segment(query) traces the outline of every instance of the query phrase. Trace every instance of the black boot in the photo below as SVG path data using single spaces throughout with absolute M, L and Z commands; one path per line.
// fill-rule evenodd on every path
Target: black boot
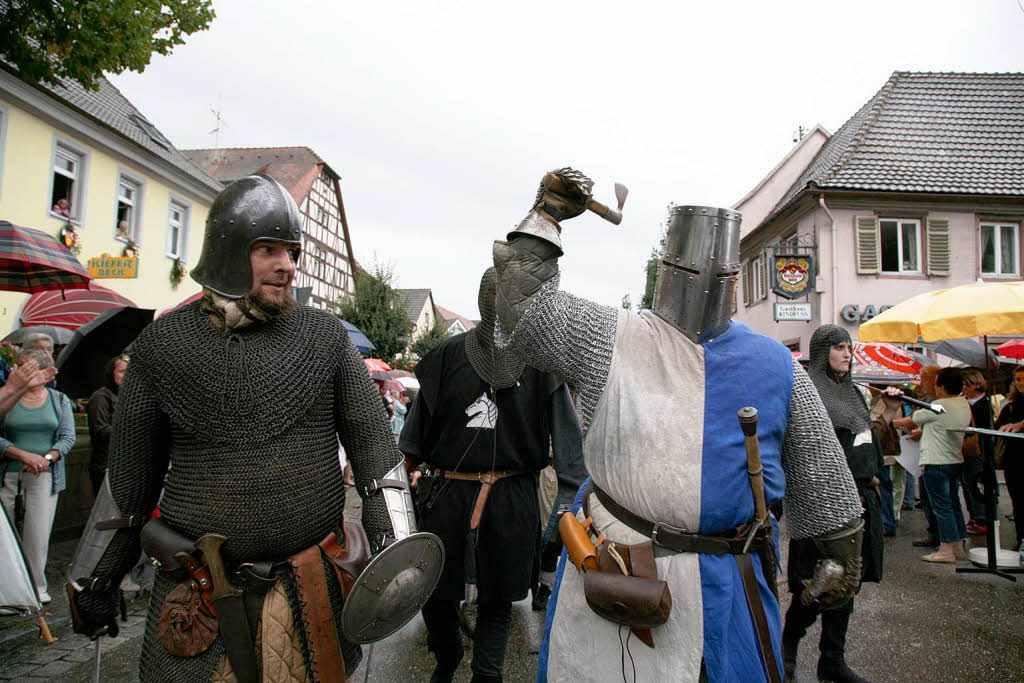
M 498 676 L 494 676 L 481 674 L 474 672 L 471 679 L 470 683 L 502 683 L 502 677 Z
M 786 681 L 795 681 L 795 674 L 799 639 L 788 637 L 784 634 L 782 640 L 782 655 L 785 677 Z
M 452 683 L 456 671 L 464 655 L 464 649 L 460 646 L 456 652 L 448 653 L 443 657 L 435 655 L 437 660 L 437 664 L 429 680 L 429 683 Z
M 824 681 L 838 683 L 869 683 L 866 679 L 854 672 L 846 663 L 844 659 L 837 662 L 833 661 L 819 660 L 817 668 L 817 676 L 819 681 Z
M 534 592 L 532 600 L 532 611 L 545 611 L 552 591 L 547 585 L 541 583 L 538 590 Z

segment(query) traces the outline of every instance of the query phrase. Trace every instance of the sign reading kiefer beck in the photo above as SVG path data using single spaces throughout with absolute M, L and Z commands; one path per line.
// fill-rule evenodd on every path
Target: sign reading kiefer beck
M 124 279 L 137 277 L 138 257 L 134 255 L 130 256 L 114 257 L 104 252 L 103 256 L 90 258 L 87 263 L 90 277 L 95 279 L 106 278 L 115 278 Z
M 787 254 L 780 254 L 773 257 L 773 269 L 772 290 L 778 295 L 790 299 L 796 299 L 807 295 L 814 286 L 814 275 L 813 256 L 809 255 Z

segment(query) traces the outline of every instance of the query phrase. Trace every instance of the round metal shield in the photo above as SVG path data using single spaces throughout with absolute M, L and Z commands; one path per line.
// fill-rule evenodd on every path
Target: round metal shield
M 437 585 L 444 565 L 445 555 L 443 543 L 436 535 L 426 532 L 418 532 L 394 543 L 371 560 L 360 574 L 345 601 L 342 613 L 342 627 L 345 638 L 356 644 L 369 644 L 385 638 L 401 628 L 419 612 Z

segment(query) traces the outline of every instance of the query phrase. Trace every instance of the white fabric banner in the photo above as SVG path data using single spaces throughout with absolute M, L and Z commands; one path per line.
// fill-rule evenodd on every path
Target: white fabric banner
M 920 441 L 913 441 L 903 434 L 900 441 L 901 451 L 900 455 L 896 456 L 896 461 L 916 479 L 920 476 Z
M 32 609 L 37 612 L 41 611 L 41 606 L 28 568 L 12 521 L 7 515 L 4 508 L 0 525 L 0 577 L 4 577 L 0 584 L 0 606 Z

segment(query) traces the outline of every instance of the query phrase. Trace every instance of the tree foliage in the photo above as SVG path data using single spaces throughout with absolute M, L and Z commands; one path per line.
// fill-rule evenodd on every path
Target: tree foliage
M 403 310 L 398 291 L 392 287 L 393 272 L 390 267 L 380 264 L 374 264 L 372 273 L 363 273 L 357 278 L 354 295 L 344 297 L 339 303 L 338 315 L 362 330 L 377 348 L 376 356 L 388 361 L 404 350 L 408 337 L 412 330 L 412 325 Z
M 28 81 L 55 84 L 63 77 L 74 79 L 88 89 L 98 89 L 97 81 L 105 72 L 120 73 L 126 70 L 142 72 L 149 63 L 153 53 L 167 55 L 190 34 L 207 29 L 215 15 L 211 0 L 171 0 L 164 2 L 144 0 L 7 0 L 0 3 L 0 56 L 16 67 L 21 77 Z
M 447 326 L 441 318 L 436 318 L 433 327 L 415 341 L 410 348 L 411 351 L 421 358 L 446 339 L 451 336 Z
M 660 257 L 660 250 L 653 247 L 645 266 L 646 278 L 645 290 L 639 306 L 641 309 L 646 308 L 648 309 L 653 308 L 655 288 L 658 272 L 658 268 Z

